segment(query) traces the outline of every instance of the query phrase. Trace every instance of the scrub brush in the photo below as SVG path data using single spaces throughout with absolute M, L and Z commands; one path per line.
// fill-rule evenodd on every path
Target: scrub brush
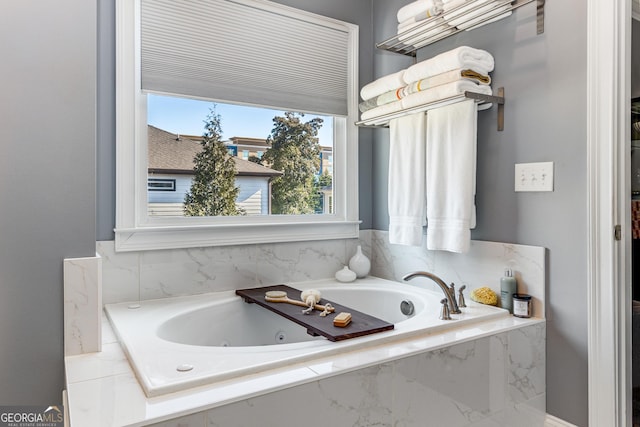
M 496 306 L 498 301 L 497 295 L 491 288 L 487 287 L 483 287 L 475 289 L 471 292 L 470 297 L 473 301 L 483 304 Z

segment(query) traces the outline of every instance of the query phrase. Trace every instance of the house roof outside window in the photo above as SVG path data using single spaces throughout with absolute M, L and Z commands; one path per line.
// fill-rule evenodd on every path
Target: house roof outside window
M 201 141 L 203 137 L 193 136 L 187 136 L 171 133 L 150 125 L 148 127 L 148 173 L 160 173 L 193 175 L 194 161 L 195 155 L 202 150 Z M 236 176 L 257 176 L 272 177 L 282 175 L 282 172 L 233 156 L 236 166 Z

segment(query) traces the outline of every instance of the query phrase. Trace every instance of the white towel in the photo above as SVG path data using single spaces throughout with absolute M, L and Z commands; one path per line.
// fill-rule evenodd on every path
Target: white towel
M 442 36 L 455 30 L 443 19 L 439 17 L 428 21 L 421 21 L 402 27 L 398 26 L 398 40 L 407 45 L 413 46 L 420 42 L 421 46 L 427 38 L 429 40 L 436 38 L 436 36 Z
M 360 92 L 361 97 L 364 101 L 373 98 L 386 92 L 400 88 L 405 86 L 403 76 L 405 70 L 402 70 L 379 78 L 363 87 Z
M 433 8 L 441 9 L 442 4 L 442 0 L 417 0 L 405 6 L 400 8 L 397 13 L 397 22 L 401 23 L 419 15 L 427 11 L 435 9 Z
M 407 84 L 455 69 L 460 68 L 468 68 L 485 75 L 492 71 L 494 67 L 494 57 L 487 51 L 466 46 L 462 46 L 448 51 L 426 60 L 416 63 L 404 71 L 403 78 Z
M 399 111 L 403 109 L 403 105 L 402 105 L 401 101 L 396 101 L 391 103 L 382 105 L 376 107 L 361 113 L 361 120 L 366 120 L 386 114 L 394 113 Z
M 398 99 L 402 99 L 410 94 L 426 90 L 438 86 L 460 80 L 464 80 L 473 82 L 479 85 L 488 85 L 492 82 L 490 76 L 481 74 L 469 69 L 456 69 L 417 81 L 409 84 L 399 91 Z
M 493 94 L 490 86 L 486 85 L 479 85 L 472 81 L 468 80 L 458 80 L 449 83 L 433 87 L 419 92 L 413 93 L 403 98 L 399 101 L 402 105 L 402 109 L 406 109 L 433 102 L 464 93 L 465 91 L 469 91 L 489 95 Z
M 459 80 L 426 89 L 419 92 L 409 94 L 400 100 L 375 107 L 361 113 L 361 120 L 369 120 L 384 115 L 442 100 L 453 96 L 462 94 L 466 91 L 470 91 L 487 95 L 491 95 L 492 91 L 491 87 L 487 85 L 479 85 L 470 80 Z M 482 104 L 482 109 L 490 108 L 491 104 Z
M 474 100 L 468 100 L 429 111 L 427 124 L 426 181 L 427 215 L 427 250 L 443 250 L 460 253 L 466 253 L 470 246 L 470 229 L 475 221 L 474 207 L 477 131 L 477 110 Z
M 443 16 L 451 26 L 455 26 L 461 29 L 474 29 L 487 24 L 509 16 L 510 12 L 505 12 L 510 8 L 510 4 L 506 4 L 501 6 L 497 6 L 497 0 L 452 0 L 444 4 L 443 8 L 444 12 Z M 493 18 L 476 26 L 479 22 L 491 16 Z M 462 6 L 454 11 L 447 13 L 449 10 Z M 477 7 L 477 10 L 469 11 Z
M 489 85 L 491 81 L 490 75 L 482 75 L 472 70 L 466 69 L 457 69 L 412 83 L 402 88 L 387 92 L 374 98 L 359 103 L 359 108 L 361 112 L 365 112 L 374 108 L 394 102 L 396 102 L 409 95 L 418 92 L 427 90 L 434 87 L 460 80 L 465 80 L 476 83 L 479 85 Z
M 422 241 L 423 227 L 426 223 L 425 188 L 426 184 L 425 171 L 426 148 L 425 139 L 425 113 L 417 113 L 393 119 L 389 122 L 390 132 L 389 174 L 388 181 L 389 239 L 389 243 L 416 246 L 421 246 Z

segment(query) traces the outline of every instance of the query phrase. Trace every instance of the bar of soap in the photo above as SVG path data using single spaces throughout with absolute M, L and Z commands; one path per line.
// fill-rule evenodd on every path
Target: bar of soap
M 333 322 L 334 326 L 341 327 L 346 327 L 351 321 L 351 313 L 346 312 L 342 312 L 335 316 L 333 320 Z

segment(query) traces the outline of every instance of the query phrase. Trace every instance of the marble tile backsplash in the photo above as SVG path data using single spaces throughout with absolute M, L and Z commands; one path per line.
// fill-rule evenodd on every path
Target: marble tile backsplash
M 482 286 L 488 286 L 499 293 L 499 280 L 506 266 L 512 268 L 518 281 L 518 291 L 534 296 L 534 316 L 544 317 L 545 264 L 545 248 L 493 242 L 472 241 L 470 250 L 466 255 L 437 251 L 429 251 L 422 247 L 412 247 L 389 244 L 387 231 L 363 230 L 357 239 L 230 246 L 202 248 L 115 253 L 113 241 L 97 241 L 97 250 L 103 259 L 103 303 L 111 303 L 187 295 L 282 283 L 315 280 L 333 277 L 349 260 L 355 254 L 357 245 L 361 245 L 364 253 L 372 260 L 371 275 L 391 280 L 401 280 L 402 276 L 412 271 L 421 270 L 432 272 L 448 282 L 455 282 L 458 287 L 466 285 L 467 291 Z M 415 279 L 411 283 L 436 289 L 435 284 L 425 279 Z
M 533 299 L 533 316 L 545 318 L 545 294 L 546 272 L 545 263 L 546 249 L 541 247 L 505 243 L 481 241 L 471 241 L 470 252 L 462 254 L 440 251 L 429 251 L 424 247 L 415 247 L 389 244 L 387 231 L 372 230 L 371 235 L 371 249 L 367 252 L 373 254 L 371 274 L 377 277 L 400 281 L 405 274 L 415 271 L 427 271 L 435 274 L 448 283 L 454 282 L 457 288 L 466 285 L 466 296 L 472 289 L 488 286 L 500 296 L 500 279 L 504 274 L 505 267 L 512 268 L 518 284 L 518 292 L 531 295 Z M 428 279 L 414 279 L 410 282 L 436 290 L 438 286 Z
M 113 241 L 97 241 L 97 250 L 104 258 L 104 303 L 110 303 L 188 295 L 281 283 L 314 280 L 332 277 L 344 266 L 355 252 L 358 239 L 301 242 L 249 245 L 118 253 L 114 251 Z

